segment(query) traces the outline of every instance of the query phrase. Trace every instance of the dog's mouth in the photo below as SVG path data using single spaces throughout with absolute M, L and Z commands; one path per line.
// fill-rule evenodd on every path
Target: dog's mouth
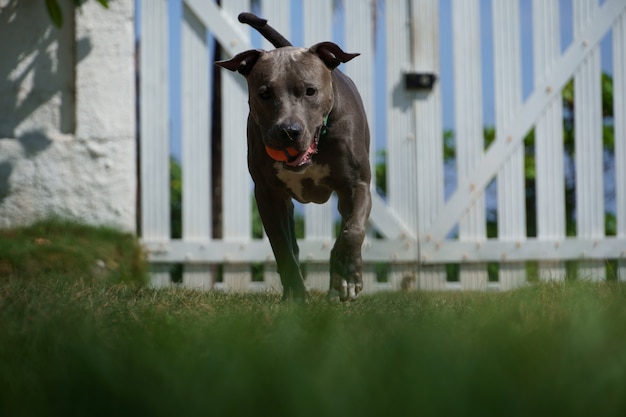
M 318 147 L 320 128 L 318 128 L 315 133 L 314 138 L 310 145 L 308 149 L 302 152 L 291 159 L 283 162 L 283 166 L 287 169 L 295 171 L 298 171 L 308 166 L 312 163 L 312 158 L 318 151 Z
M 317 140 L 314 140 L 306 151 L 302 152 L 296 156 L 293 160 L 283 162 L 284 166 L 290 169 L 294 170 L 299 170 L 306 167 L 312 163 L 312 156 L 317 153 Z

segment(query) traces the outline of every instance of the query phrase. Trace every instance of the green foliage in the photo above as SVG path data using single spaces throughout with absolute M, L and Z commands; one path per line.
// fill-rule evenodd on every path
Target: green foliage
M 378 192 L 382 195 L 386 195 L 387 189 L 387 153 L 385 149 L 377 151 L 376 155 L 375 174 L 376 188 Z
M 617 232 L 617 222 L 616 215 L 613 213 L 606 213 L 605 216 L 605 234 L 608 236 L 616 236 Z
M 455 159 L 456 155 L 455 142 L 455 135 L 453 130 L 446 129 L 443 134 L 444 154 L 444 161 L 447 162 Z
M 182 169 L 180 164 L 174 157 L 170 157 L 169 165 L 170 173 L 170 218 L 171 236 L 174 238 L 182 238 Z
M 251 198 L 252 204 L 252 234 L 254 239 L 261 239 L 264 233 L 263 226 L 257 206 L 256 200 L 253 195 Z
M 60 5 L 59 5 L 57 0 L 45 0 L 48 13 L 52 21 L 58 28 L 62 27 L 63 23 L 63 17 Z
M 612 77 L 608 74 L 602 73 L 601 83 L 602 101 L 603 129 L 603 144 L 604 150 L 611 153 L 614 152 L 614 133 L 612 119 L 613 121 L 613 82 Z M 564 114 L 564 144 L 567 154 L 573 157 L 574 153 L 574 143 L 575 139 L 574 122 L 575 103 L 574 102 L 574 81 L 570 80 L 563 89 L 562 94 Z
M 485 126 L 483 130 L 484 136 L 484 146 L 486 150 L 495 140 L 496 138 L 496 132 L 494 127 L 490 126 Z
M 602 108 L 602 113 L 604 118 L 608 118 L 613 117 L 613 79 L 608 73 L 602 73 L 601 80 Z M 566 118 L 573 118 L 574 102 L 574 80 L 572 79 L 567 83 L 562 92 L 562 97 L 564 109 L 566 110 Z
M 58 0 L 45 0 L 47 10 L 50 17 L 53 23 L 57 28 L 62 28 L 64 20 L 62 11 Z M 109 0 L 96 0 L 101 6 L 108 9 L 108 4 Z M 86 0 L 73 0 L 74 6 L 79 8 Z

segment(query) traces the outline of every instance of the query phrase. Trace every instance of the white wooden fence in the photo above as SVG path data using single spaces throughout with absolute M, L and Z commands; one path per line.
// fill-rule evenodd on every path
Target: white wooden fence
M 481 76 L 482 72 L 479 0 L 452 0 L 452 41 L 457 183 L 452 194 L 444 198 L 444 172 L 441 79 L 430 92 L 405 89 L 405 72 L 440 73 L 439 4 L 437 0 L 390 0 L 374 2 L 359 0 L 302 0 L 304 46 L 333 38 L 333 16 L 343 18 L 344 50 L 361 52 L 361 56 L 344 68 L 360 88 L 374 133 L 376 124 L 386 119 L 386 138 L 377 138 L 387 151 L 387 196 L 375 194 L 370 224 L 374 231 L 363 245 L 365 292 L 405 287 L 425 289 L 511 289 L 526 282 L 526 261 L 538 261 L 541 279 L 564 280 L 566 260 L 584 261 L 578 275 L 597 280 L 605 279 L 605 260 L 617 260 L 619 278 L 626 281 L 626 0 L 573 0 L 574 40 L 561 52 L 559 0 L 532 0 L 534 91 L 522 100 L 519 0 L 492 1 L 496 141 L 484 149 Z M 140 89 L 142 238 L 153 266 L 153 285 L 170 286 L 169 263 L 184 263 L 183 286 L 195 288 L 220 288 L 239 291 L 280 287 L 268 241 L 252 238 L 250 179 L 245 165 L 247 102 L 245 80 L 238 74 L 222 72 L 223 146 L 223 239 L 212 240 L 210 188 L 210 103 L 213 67 L 207 48 L 210 33 L 229 56 L 252 47 L 249 28 L 237 22 L 237 13 L 251 9 L 250 0 L 226 0 L 220 8 L 212 0 L 184 0 L 182 26 L 182 111 L 183 238 L 171 240 L 169 218 L 168 48 L 167 35 L 167 0 L 141 0 L 141 80 Z M 617 236 L 604 236 L 602 115 L 599 41 L 606 36 L 612 37 Z M 307 263 L 307 285 L 322 290 L 328 289 L 328 260 L 333 241 L 334 207 L 330 204 L 305 206 L 305 238 L 299 241 L 302 262 Z M 562 88 L 573 77 L 575 85 L 575 147 L 577 236 L 566 237 L 565 216 Z M 527 238 L 523 138 L 534 127 L 535 147 L 537 238 Z M 373 31 L 377 8 L 384 8 L 386 35 L 386 97 L 376 97 L 375 52 Z M 259 13 L 291 40 L 291 0 L 261 0 Z M 487 239 L 485 187 L 496 177 L 498 237 Z M 265 263 L 263 282 L 252 282 L 250 263 Z M 445 264 L 460 264 L 459 281 L 448 282 Z M 489 282 L 486 263 L 499 262 L 498 281 Z M 388 263 L 386 281 L 378 281 L 375 264 Z M 222 282 L 216 282 L 216 265 L 223 265 Z M 374 166 L 377 139 L 372 139 L 372 162 Z M 386 109 L 374 109 L 379 101 L 386 100 Z M 345 10 L 337 15 L 337 3 Z

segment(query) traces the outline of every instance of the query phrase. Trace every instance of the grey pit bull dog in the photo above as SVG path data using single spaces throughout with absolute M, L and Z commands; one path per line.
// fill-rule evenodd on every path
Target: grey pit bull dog
M 362 100 L 352 80 L 336 68 L 341 63 L 347 62 L 360 54 L 348 54 L 332 42 L 321 42 L 307 49 L 295 47 L 262 19 L 248 13 L 241 13 L 238 20 L 254 27 L 277 48 L 271 51 L 257 50 L 245 51 L 228 60 L 216 62 L 218 66 L 241 73 L 247 80 L 249 96 L 249 113 L 247 126 L 249 171 L 255 184 L 255 196 L 261 218 L 275 256 L 283 288 L 283 298 L 305 299 L 306 291 L 299 263 L 299 250 L 295 234 L 292 198 L 302 203 L 325 203 L 334 191 L 338 197 L 338 208 L 342 218 L 340 233 L 331 252 L 329 298 L 338 294 L 341 301 L 355 300 L 363 288 L 361 247 L 364 239 L 366 223 L 371 209 L 369 151 L 370 135 Z M 285 152 L 287 160 L 280 162 L 269 156 L 266 147 Z

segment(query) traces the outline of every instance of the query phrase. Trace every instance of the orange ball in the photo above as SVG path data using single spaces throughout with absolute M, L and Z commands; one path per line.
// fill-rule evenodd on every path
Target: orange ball
M 288 161 L 293 160 L 300 154 L 296 149 L 291 147 L 284 149 L 276 149 L 266 146 L 265 149 L 268 155 L 273 159 L 277 161 Z

